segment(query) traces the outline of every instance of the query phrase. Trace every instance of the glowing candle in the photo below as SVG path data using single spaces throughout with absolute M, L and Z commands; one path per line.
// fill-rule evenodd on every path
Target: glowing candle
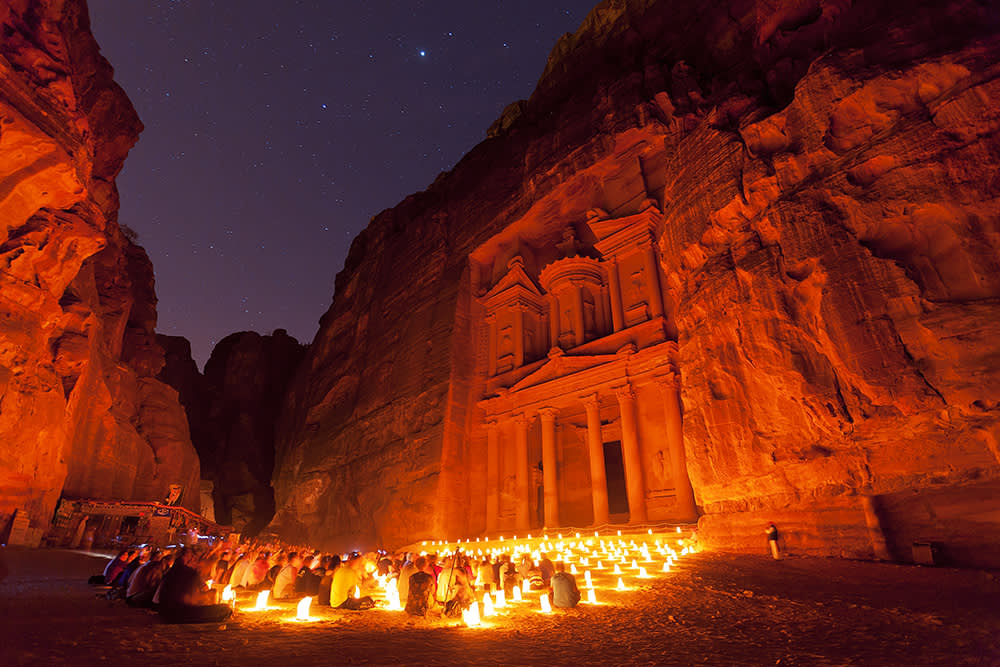
M 641 578 L 650 578 L 650 577 L 647 573 L 646 569 L 644 567 L 640 567 L 639 570 L 638 577 Z
M 676 530 L 677 533 L 681 533 L 681 527 L 677 525 Z
M 259 593 L 256 599 L 256 603 L 254 609 L 259 610 L 266 609 L 269 596 L 271 590 L 264 590 Z
M 506 607 L 505 592 L 503 589 L 499 589 L 495 595 L 495 608 L 502 608 Z
M 633 559 L 631 562 L 631 568 L 634 569 L 639 569 L 639 567 L 636 561 L 636 560 Z
M 513 602 L 522 602 L 523 600 L 522 593 L 522 589 L 514 586 L 513 591 Z M 527 588 L 524 590 L 528 590 Z M 524 582 L 527 583 L 529 582 Z
M 613 572 L 613 574 L 617 575 L 621 575 L 623 573 L 622 572 L 618 564 L 615 564 Z
M 594 588 L 590 588 L 588 592 L 588 602 L 592 604 L 596 604 L 596 596 Z
M 489 617 L 495 615 L 495 612 L 492 599 L 489 593 L 484 593 L 482 602 L 483 606 L 483 611 L 482 613 L 483 617 Z
M 360 590 L 358 586 L 356 586 L 355 589 L 354 593 L 354 597 L 355 599 L 359 599 L 360 597 Z
M 617 590 L 622 591 L 626 590 L 625 586 L 621 577 L 619 577 L 617 585 Z
M 296 619 L 302 621 L 310 620 L 309 609 L 312 602 L 312 597 L 305 597 L 298 603 L 297 608 Z
M 671 562 L 667 561 L 663 563 L 662 572 L 667 573 L 671 572 L 670 571 L 670 563 Z
M 398 583 L 396 579 L 390 579 L 387 583 L 386 589 L 387 609 L 394 611 L 399 611 L 403 609 L 398 590 Z
M 592 576 L 590 570 L 586 570 L 584 574 L 585 576 L 586 588 L 593 588 Z
M 547 593 L 543 593 L 540 598 L 541 610 L 544 613 L 551 613 L 552 610 Z
M 462 611 L 463 620 L 467 626 L 472 627 L 479 626 L 481 622 L 478 603 L 473 601 L 468 609 Z
M 597 562 L 596 569 L 600 570 L 604 569 L 604 568 L 601 561 L 599 559 Z
M 205 582 L 208 589 L 212 589 L 213 584 L 213 580 L 211 579 L 209 579 Z
M 578 574 L 578 571 L 575 564 L 572 564 L 571 567 L 571 574 L 575 575 Z

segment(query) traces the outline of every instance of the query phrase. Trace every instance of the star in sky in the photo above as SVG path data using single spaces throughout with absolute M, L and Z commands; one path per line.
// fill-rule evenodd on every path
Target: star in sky
M 311 340 L 333 297 L 335 275 L 342 267 L 351 241 L 378 212 L 423 189 L 485 137 L 486 130 L 509 103 L 529 96 L 559 36 L 577 29 L 597 0 L 540 3 L 535 0 L 511 0 L 470 3 L 465 0 L 371 0 L 365 3 L 334 3 L 323 0 L 220 2 L 141 0 L 89 0 L 92 30 L 146 127 L 118 180 L 121 199 L 120 221 L 136 230 L 155 267 L 160 332 L 189 337 L 196 360 L 203 365 L 214 342 L 235 331 L 284 329 L 304 343 Z M 241 300 L 251 295 L 253 309 Z

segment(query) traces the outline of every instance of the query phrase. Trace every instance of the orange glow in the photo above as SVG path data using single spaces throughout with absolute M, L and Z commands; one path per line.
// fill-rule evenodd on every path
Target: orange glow
M 543 593 L 540 598 L 541 610 L 542 613 L 551 613 L 552 609 L 550 603 L 549 598 L 547 593 Z
M 472 627 L 479 626 L 481 622 L 478 603 L 474 601 L 470 606 L 470 607 L 462 612 L 463 620 L 468 627 Z

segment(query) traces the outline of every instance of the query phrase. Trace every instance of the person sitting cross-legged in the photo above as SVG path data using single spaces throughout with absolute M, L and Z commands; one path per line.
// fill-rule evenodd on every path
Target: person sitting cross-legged
M 552 596 L 552 605 L 559 608 L 571 608 L 576 606 L 579 602 L 581 598 L 581 594 L 578 588 L 575 578 L 572 574 L 565 572 L 565 566 L 562 560 L 555 562 L 555 569 L 556 571 L 551 580 Z

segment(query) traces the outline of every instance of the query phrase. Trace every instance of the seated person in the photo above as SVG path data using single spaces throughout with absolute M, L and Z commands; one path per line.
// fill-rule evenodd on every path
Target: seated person
M 359 587 L 364 565 L 362 557 L 358 554 L 353 554 L 348 561 L 341 564 L 334 574 L 331 584 L 330 607 L 354 610 L 367 609 L 374 606 L 374 602 L 370 596 L 354 598 L 355 589 Z
M 436 598 L 438 602 L 445 610 L 447 616 L 456 616 L 472 602 L 473 594 L 467 574 L 460 564 L 459 556 L 453 556 L 445 560 L 444 568 L 438 577 Z
M 324 556 L 321 566 L 323 573 L 318 586 L 318 604 L 325 606 L 329 606 L 331 597 L 331 590 L 333 577 L 341 562 L 340 555 Z
M 407 598 L 405 604 L 405 611 L 412 616 L 426 616 L 427 612 L 434 604 L 435 580 L 432 567 L 424 556 L 419 556 L 414 564 L 416 569 L 409 577 Z
M 572 574 L 565 572 L 565 564 L 561 561 L 557 561 L 555 564 L 556 571 L 551 580 L 552 594 L 552 605 L 559 608 L 570 608 L 574 607 L 579 603 L 581 596 L 575 578 Z
M 302 559 L 295 551 L 288 555 L 288 564 L 283 567 L 278 573 L 275 579 L 272 595 L 274 599 L 286 599 L 294 596 L 295 592 L 295 584 L 297 580 L 299 570 L 302 565 Z
M 205 583 L 215 561 L 215 554 L 211 554 L 206 558 L 200 558 L 192 548 L 186 548 L 181 551 L 173 565 L 164 575 L 158 590 L 159 600 L 158 610 L 164 620 L 170 623 L 199 623 L 220 622 L 228 619 L 233 611 L 227 604 L 216 604 L 216 591 L 210 590 Z
M 317 596 L 322 576 L 324 570 L 319 568 L 319 561 L 318 557 L 312 557 L 308 565 L 300 568 L 295 585 L 295 593 L 300 595 Z
M 130 579 L 126 594 L 126 602 L 130 607 L 149 608 L 153 606 L 153 597 L 162 579 L 163 575 L 170 564 L 161 553 L 156 553 L 149 562 L 141 566 Z

